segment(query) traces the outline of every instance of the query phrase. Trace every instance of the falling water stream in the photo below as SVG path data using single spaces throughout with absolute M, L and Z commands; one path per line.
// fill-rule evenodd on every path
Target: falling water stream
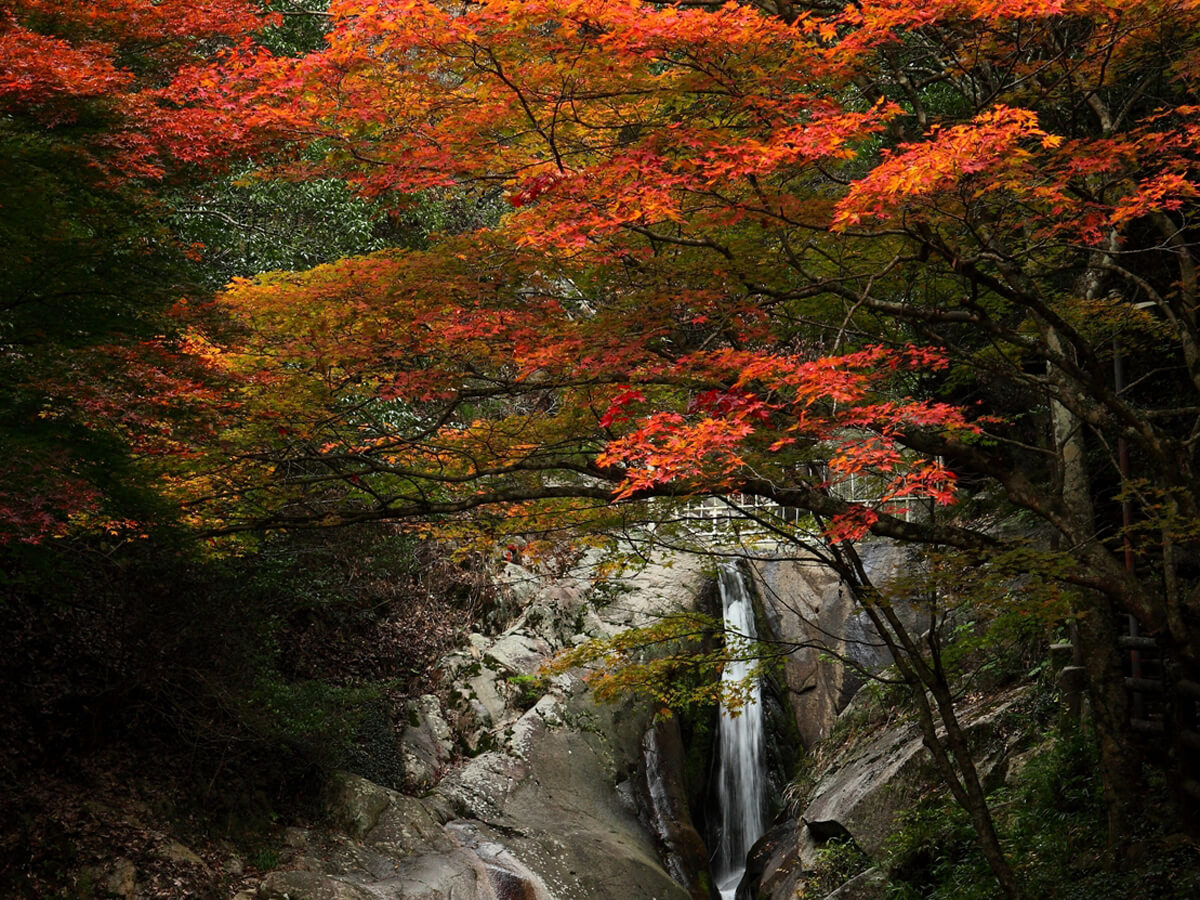
M 763 761 L 763 723 L 760 686 L 756 679 L 745 694 L 746 701 L 736 716 L 723 702 L 720 713 L 719 739 L 718 799 L 720 810 L 720 834 L 713 864 L 713 872 L 722 900 L 734 900 L 737 887 L 745 871 L 747 853 L 764 831 L 765 817 L 765 785 Z M 719 582 L 726 635 L 752 640 L 756 638 L 753 605 L 742 573 L 735 564 L 721 567 Z M 726 685 L 745 682 L 750 672 L 751 662 L 734 659 L 726 664 L 721 678 Z M 735 649 L 743 641 L 727 637 Z

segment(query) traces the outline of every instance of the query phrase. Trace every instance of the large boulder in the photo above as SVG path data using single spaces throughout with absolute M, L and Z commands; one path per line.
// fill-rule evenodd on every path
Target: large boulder
M 918 727 L 912 723 L 884 729 L 820 779 L 801 817 L 803 825 L 799 847 L 800 859 L 805 868 L 814 868 L 816 861 L 815 849 L 829 841 L 850 838 L 869 856 L 877 858 L 888 836 L 892 833 L 896 815 L 911 805 L 922 793 L 931 779 L 930 766 Z
M 901 815 L 921 797 L 945 784 L 935 769 L 917 723 L 907 720 L 888 724 L 860 725 L 837 747 L 823 747 L 822 762 L 799 815 L 779 821 L 752 849 L 745 882 L 748 897 L 792 900 L 803 885 L 826 865 L 822 851 L 832 842 L 850 842 L 872 862 L 882 861 L 886 841 L 895 831 Z M 1031 689 L 1023 685 L 964 704 L 957 712 L 986 793 L 1002 785 L 1010 767 L 1021 763 L 1024 736 L 1019 709 Z M 883 871 L 874 868 L 827 895 L 830 900 L 882 900 L 888 891 Z M 856 699 L 843 714 L 862 721 L 868 718 L 859 707 L 866 699 Z
M 635 898 L 689 898 L 688 892 L 671 878 L 655 852 L 654 843 L 615 786 L 636 771 L 640 755 L 640 738 L 648 723 L 648 713 L 633 707 L 595 706 L 576 678 L 567 676 L 511 727 L 504 749 L 485 753 L 448 775 L 434 792 L 445 799 L 462 823 L 473 823 L 482 838 L 501 845 L 539 878 L 557 900 L 631 900 Z
M 401 733 L 400 752 L 403 763 L 405 787 L 419 791 L 428 790 L 437 782 L 450 760 L 454 749 L 453 733 L 443 714 L 439 699 L 435 695 L 427 694 L 409 702 L 405 711 L 407 722 Z
M 767 900 L 794 900 L 804 883 L 807 873 L 799 863 L 798 854 L 799 831 L 803 824 L 793 818 L 786 817 L 781 821 L 776 822 L 755 844 L 748 857 L 746 873 L 739 887 L 738 898 L 761 898 Z
M 692 819 L 686 787 L 683 777 L 685 752 L 680 727 L 677 718 L 669 717 L 658 721 L 646 731 L 642 742 L 643 760 L 636 783 L 642 818 L 658 846 L 659 855 L 674 880 L 686 887 L 694 900 L 709 900 L 712 880 L 708 862 L 708 850 Z
M 941 783 L 917 725 L 909 721 L 880 729 L 835 757 L 819 779 L 800 818 L 804 826 L 800 834 L 799 853 L 801 864 L 810 869 L 817 847 L 834 839 L 851 838 L 870 858 L 879 859 L 887 837 L 894 831 L 897 816 L 928 790 Z M 1012 724 L 1011 714 L 1026 695 L 1026 688 L 1018 688 L 998 697 L 991 697 L 960 708 L 958 716 L 974 755 L 975 764 L 986 791 L 1002 784 L 1006 767 L 1020 745 L 1021 731 Z

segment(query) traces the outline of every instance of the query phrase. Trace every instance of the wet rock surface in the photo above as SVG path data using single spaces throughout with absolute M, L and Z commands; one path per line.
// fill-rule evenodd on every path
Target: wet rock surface
M 708 862 L 708 850 L 692 819 L 688 800 L 682 779 L 678 777 L 684 766 L 684 748 L 679 724 L 675 718 L 668 718 L 655 723 L 645 734 L 642 741 L 644 764 L 639 771 L 636 785 L 640 801 L 638 807 L 649 830 L 657 843 L 659 854 L 673 878 L 687 889 L 694 900 L 708 900 L 711 881 Z

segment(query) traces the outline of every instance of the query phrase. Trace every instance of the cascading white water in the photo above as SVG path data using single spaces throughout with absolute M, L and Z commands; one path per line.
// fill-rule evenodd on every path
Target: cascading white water
M 718 801 L 720 808 L 721 829 L 713 866 L 713 872 L 722 900 L 734 900 L 737 887 L 745 871 L 747 853 L 765 829 L 765 785 L 763 759 L 763 723 L 760 686 L 756 678 L 745 694 L 746 700 L 736 715 L 723 704 L 720 712 L 719 737 Z M 735 564 L 727 564 L 720 569 L 719 585 L 728 645 L 736 649 L 746 641 L 756 639 L 753 605 L 742 574 Z M 749 675 L 752 664 L 744 660 L 731 660 L 724 668 L 722 678 L 724 685 L 736 684 L 739 691 Z

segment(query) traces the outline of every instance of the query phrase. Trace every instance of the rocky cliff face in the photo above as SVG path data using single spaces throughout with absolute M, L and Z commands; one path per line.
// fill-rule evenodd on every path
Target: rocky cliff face
M 654 721 L 644 704 L 595 705 L 579 673 L 566 673 L 543 683 L 535 674 L 556 651 L 695 606 L 711 582 L 696 559 L 661 559 L 598 590 L 587 565 L 554 580 L 512 564 L 502 574 L 521 614 L 499 635 L 472 634 L 469 644 L 443 661 L 449 700 L 430 694 L 411 702 L 402 738 L 403 793 L 346 774 L 337 781 L 327 803 L 336 831 L 291 829 L 288 867 L 270 874 L 246 900 L 627 900 L 702 900 L 710 896 L 707 847 L 690 819 L 678 727 Z M 877 859 L 896 814 L 930 784 L 920 737 L 910 723 L 878 728 L 829 756 L 799 814 L 782 816 L 756 847 L 739 896 L 792 900 L 808 882 L 830 840 L 852 840 L 867 860 Z M 818 564 L 758 559 L 750 564 L 768 636 L 797 645 L 785 669 L 779 713 L 794 716 L 795 729 L 780 729 L 776 739 L 812 746 L 827 735 L 862 683 L 859 673 L 890 663 L 887 651 L 833 573 Z M 891 544 L 865 544 L 860 553 L 874 578 L 883 581 L 905 566 L 905 553 Z M 872 869 L 837 889 L 842 898 L 883 897 L 887 879 Z M 972 731 L 988 735 L 989 718 L 982 709 Z M 915 609 L 902 613 L 914 631 L 923 630 Z
M 864 613 L 857 607 L 851 595 L 840 587 L 838 576 L 830 568 L 814 561 L 789 559 L 757 559 L 751 565 L 771 638 L 795 645 L 784 670 L 789 704 L 794 714 L 796 726 L 806 748 L 826 736 L 838 716 L 864 682 L 858 670 L 874 670 L 890 664 L 890 656 Z M 882 585 L 907 565 L 907 550 L 891 542 L 864 542 L 858 550 L 870 577 Z M 915 609 L 901 610 L 903 620 L 917 633 L 925 630 Z
M 524 610 L 515 624 L 497 636 L 472 635 L 470 645 L 444 662 L 453 697 L 444 707 L 432 693 L 412 704 L 403 737 L 405 793 L 389 790 L 354 776 L 342 776 L 329 795 L 328 808 L 338 831 L 290 830 L 289 868 L 271 873 L 251 896 L 261 900 L 683 900 L 706 896 L 703 845 L 691 823 L 680 791 L 672 735 L 653 730 L 648 709 L 631 703 L 616 707 L 595 705 L 578 673 L 561 674 L 542 686 L 534 673 L 557 649 L 651 621 L 658 615 L 694 605 L 707 580 L 694 560 L 659 560 L 598 594 L 586 565 L 553 582 L 514 565 L 503 574 Z

